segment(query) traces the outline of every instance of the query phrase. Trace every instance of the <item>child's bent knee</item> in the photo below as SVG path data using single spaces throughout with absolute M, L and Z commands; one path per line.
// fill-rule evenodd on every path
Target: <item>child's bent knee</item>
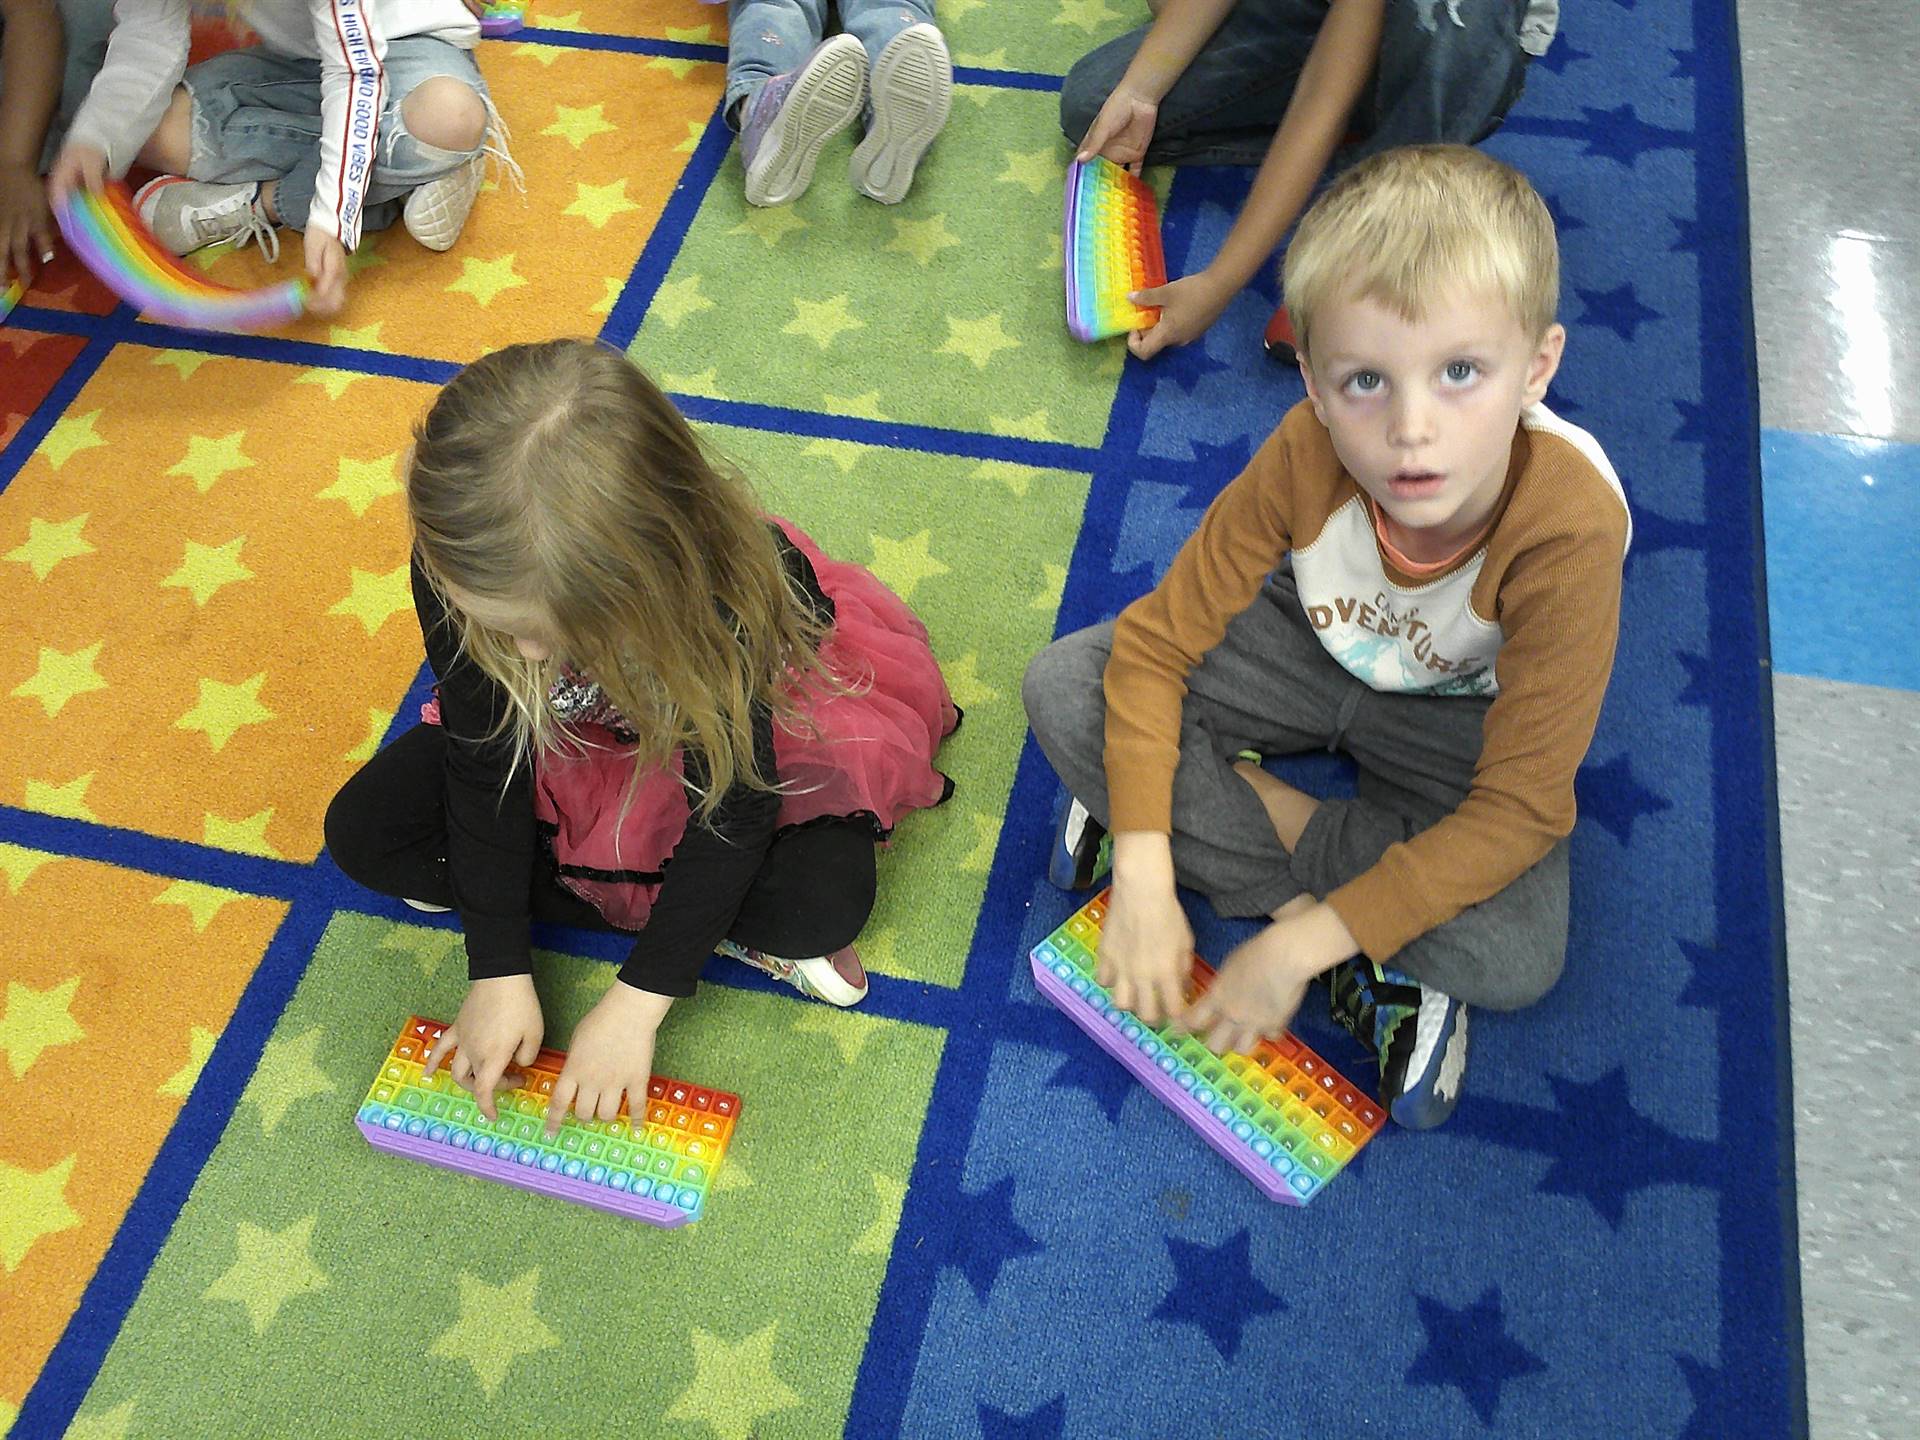
M 477 92 L 465 82 L 450 76 L 433 76 L 421 82 L 401 102 L 401 116 L 408 134 L 420 143 L 446 151 L 467 152 L 478 150 L 484 142 L 488 118 L 485 104 Z

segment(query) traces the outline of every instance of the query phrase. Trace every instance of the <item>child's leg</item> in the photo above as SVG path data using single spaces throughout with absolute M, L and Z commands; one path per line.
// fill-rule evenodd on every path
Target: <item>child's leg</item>
M 788 958 L 827 956 L 853 943 L 868 920 L 877 893 L 874 831 L 865 822 L 822 821 L 776 835 L 726 937 L 745 947 Z
M 1475 143 L 1497 127 L 1523 89 L 1528 58 L 1518 40 L 1527 0 L 1470 0 L 1449 4 L 1408 3 L 1396 0 L 1386 6 L 1378 65 L 1366 112 L 1355 118 L 1366 139 L 1348 160 L 1398 145 L 1435 142 Z
M 108 39 L 113 26 L 113 0 L 59 0 L 58 9 L 65 40 L 65 63 L 59 100 L 45 139 L 40 166 L 42 173 L 49 168 L 104 62 Z
M 844 31 L 860 40 L 869 61 L 869 100 L 865 135 L 850 161 L 849 175 L 856 188 L 881 203 L 896 204 L 909 192 L 919 160 L 947 122 L 951 104 L 952 64 L 944 39 L 934 22 L 932 0 L 840 0 Z
M 1258 164 L 1265 156 L 1326 12 L 1325 0 L 1241 0 L 1161 100 L 1147 163 L 1221 163 Z M 1062 85 L 1061 126 L 1068 139 L 1077 144 L 1125 73 L 1148 31 L 1144 27 L 1094 49 L 1071 68 Z
M 725 94 L 723 110 L 729 126 L 740 131 L 739 103 L 756 91 L 766 80 L 799 67 L 825 34 L 827 0 L 728 0 L 729 43 Z

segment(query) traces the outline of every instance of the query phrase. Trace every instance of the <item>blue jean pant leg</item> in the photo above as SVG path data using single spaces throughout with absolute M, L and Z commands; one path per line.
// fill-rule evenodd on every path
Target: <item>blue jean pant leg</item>
M 229 182 L 278 180 L 274 206 L 289 227 L 303 229 L 311 206 L 318 169 L 321 123 L 319 63 L 255 50 L 230 51 L 188 69 L 185 81 L 194 98 L 191 178 Z M 489 94 L 471 52 L 431 37 L 409 37 L 389 42 L 385 64 L 386 92 L 375 163 L 367 188 L 362 224 L 365 232 L 389 228 L 399 216 L 399 202 L 410 190 L 453 171 L 481 152 L 479 145 L 463 153 L 425 144 L 407 132 L 401 109 L 416 86 L 438 75 L 460 80 L 486 101 Z
M 827 0 L 728 0 L 729 45 L 723 110 L 729 125 L 738 130 L 734 108 L 741 99 L 755 91 L 767 79 L 796 68 L 824 37 L 827 17 Z
M 43 148 L 40 167 L 43 172 L 51 167 L 67 132 L 103 64 L 109 35 L 113 25 L 113 0 L 57 0 L 66 49 L 62 84 L 55 111 L 50 121 Z
M 932 0 L 840 0 L 839 6 L 843 30 L 860 40 L 867 53 L 869 67 L 876 63 L 884 50 L 903 31 L 918 23 L 936 24 Z
M 1398 145 L 1440 142 L 1475 143 L 1496 129 L 1523 89 L 1528 59 L 1518 40 L 1527 0 L 1389 0 L 1383 19 L 1381 49 L 1374 85 L 1354 119 L 1363 141 L 1339 158 L 1345 164 Z

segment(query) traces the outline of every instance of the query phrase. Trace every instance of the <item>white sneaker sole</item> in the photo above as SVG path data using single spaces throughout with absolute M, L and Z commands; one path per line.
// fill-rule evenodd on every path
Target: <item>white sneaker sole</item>
M 827 141 L 853 121 L 865 99 L 866 67 L 864 50 L 854 37 L 844 34 L 833 37 L 816 52 L 784 100 L 781 113 L 746 172 L 745 195 L 749 203 L 759 206 L 787 203 L 802 196 L 810 184 L 819 154 Z
M 873 117 L 870 128 L 850 160 L 849 176 L 856 189 L 883 204 L 898 204 L 910 189 L 919 161 L 943 128 L 950 114 L 952 93 L 952 61 L 942 35 L 934 26 L 923 23 L 909 27 L 889 44 L 873 67 L 872 82 Z
M 451 173 L 412 190 L 403 203 L 403 224 L 410 235 L 425 248 L 438 252 L 449 250 L 460 236 L 484 181 L 485 155 L 479 155 Z

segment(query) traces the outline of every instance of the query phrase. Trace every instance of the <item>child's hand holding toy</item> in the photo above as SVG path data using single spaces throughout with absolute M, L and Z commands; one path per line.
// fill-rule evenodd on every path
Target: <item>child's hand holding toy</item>
M 568 1055 L 549 1102 L 545 1132 L 550 1139 L 558 1133 L 570 1105 L 579 1121 L 616 1119 L 624 1096 L 634 1117 L 644 1110 L 658 1027 L 674 998 L 649 992 L 617 980 L 575 1029 Z
M 495 1090 L 512 1088 L 520 1076 L 510 1067 L 531 1064 L 539 1051 L 545 1023 L 531 976 L 522 974 L 475 980 L 453 1023 L 447 1027 L 426 1057 L 422 1080 L 430 1078 L 450 1050 L 454 1052 L 448 1071 L 455 1082 L 473 1093 L 479 1109 L 489 1122 L 496 1120 Z

